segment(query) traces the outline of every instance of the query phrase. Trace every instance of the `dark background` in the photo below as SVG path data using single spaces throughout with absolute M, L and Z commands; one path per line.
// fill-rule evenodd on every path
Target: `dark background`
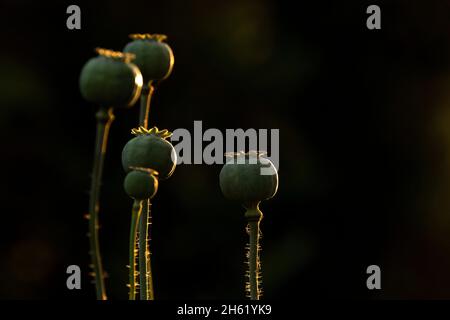
M 263 203 L 263 297 L 275 299 L 312 298 L 450 298 L 450 1 L 271 1 L 267 0 L 187 1 L 108 1 L 77 2 L 82 11 L 82 30 L 66 29 L 68 1 L 48 2 L 2 0 L 0 7 L 0 124 L 2 171 L 0 213 L 0 299 L 40 299 L 44 298 L 95 299 L 89 275 L 89 265 L 86 213 L 95 134 L 94 107 L 81 99 L 77 82 L 81 68 L 99 46 L 121 51 L 131 33 L 165 33 L 175 54 L 174 73 L 156 91 L 150 117 L 150 124 L 169 129 L 184 128 L 193 129 L 193 120 L 203 120 L 203 128 L 280 128 L 280 187 L 274 199 Z M 194 299 L 244 298 L 244 246 L 246 242 L 244 208 L 223 198 L 217 181 L 221 165 L 180 165 L 170 179 L 162 183 L 153 204 L 152 253 L 157 299 L 189 298 Z M 127 299 L 127 251 L 131 201 L 121 189 L 124 176 L 120 161 L 121 151 L 138 119 L 138 108 L 116 111 L 109 141 L 101 203 L 101 242 L 110 298 Z M 66 267 L 72 263 L 82 266 L 83 282 L 81 291 L 66 290 Z M 382 291 L 369 291 L 366 287 L 366 268 L 375 263 L 382 269 Z M 378 4 L 382 12 L 382 30 L 366 29 L 367 5 Z

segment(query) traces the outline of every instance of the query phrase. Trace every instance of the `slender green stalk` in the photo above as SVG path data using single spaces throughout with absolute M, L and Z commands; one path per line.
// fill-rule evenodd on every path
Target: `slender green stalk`
M 94 154 L 93 169 L 90 193 L 89 206 L 89 228 L 90 250 L 91 260 L 95 277 L 96 295 L 98 300 L 106 300 L 107 298 L 104 283 L 104 275 L 100 251 L 98 231 L 99 227 L 98 217 L 100 188 L 101 184 L 104 160 L 107 147 L 107 140 L 110 126 L 114 118 L 112 111 L 112 108 L 108 110 L 104 108 L 101 108 L 96 114 L 97 124 L 96 141 Z
M 142 212 L 139 222 L 139 259 L 140 281 L 140 296 L 141 300 L 154 300 L 153 281 L 151 269 L 151 259 L 149 247 L 149 238 L 148 234 L 149 230 L 150 208 L 151 204 L 149 199 L 145 200 L 146 204 Z M 149 84 L 144 85 L 141 93 L 140 106 L 140 120 L 139 118 L 140 125 L 147 129 L 148 127 L 148 120 L 151 100 L 154 90 L 154 88 L 150 82 Z
M 136 265 L 136 254 L 137 256 L 136 243 L 137 231 L 138 223 L 142 208 L 143 201 L 135 200 L 133 204 L 132 211 L 131 223 L 130 227 L 129 250 L 129 300 L 136 300 L 136 286 L 137 288 L 136 279 L 137 274 Z
M 249 207 L 245 213 L 248 223 L 249 245 L 249 250 L 247 254 L 249 271 L 248 270 L 248 275 L 249 281 L 247 285 L 247 291 L 251 300 L 259 300 L 261 295 L 260 281 L 261 279 L 261 266 L 259 253 L 260 251 L 259 238 L 260 240 L 260 230 L 259 226 L 263 216 L 257 204 L 256 206 Z
M 154 91 L 154 87 L 150 82 L 149 84 L 145 84 L 142 88 L 140 100 L 140 115 L 139 120 L 140 126 L 144 126 L 147 130 L 148 126 L 148 118 L 149 116 L 151 99 L 153 95 Z

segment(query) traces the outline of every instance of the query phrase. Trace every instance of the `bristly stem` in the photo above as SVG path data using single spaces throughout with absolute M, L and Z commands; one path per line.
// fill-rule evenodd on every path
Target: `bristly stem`
M 94 154 L 93 169 L 90 193 L 89 206 L 89 228 L 90 250 L 91 259 L 95 278 L 96 294 L 98 300 L 106 300 L 107 298 L 104 283 L 104 275 L 100 251 L 98 231 L 99 227 L 98 215 L 99 209 L 99 199 L 104 160 L 107 147 L 107 142 L 110 126 L 114 118 L 113 112 L 112 108 L 108 109 L 104 108 L 100 108 L 96 114 L 97 124 L 96 141 Z
M 249 281 L 247 285 L 247 291 L 251 300 L 259 300 L 261 295 L 261 266 L 259 252 L 260 254 L 260 247 L 259 243 L 260 235 L 260 228 L 259 226 L 262 219 L 263 215 L 259 208 L 258 204 L 252 206 L 248 206 L 246 211 L 245 216 L 248 222 L 249 246 L 249 251 L 247 254 L 249 271 L 248 274 Z
M 141 300 L 154 300 L 153 281 L 151 269 L 151 259 L 149 247 L 149 238 L 148 234 L 149 232 L 150 210 L 151 204 L 149 198 L 145 203 L 139 222 L 139 232 L 140 236 L 139 241 L 139 259 L 140 281 L 140 296 Z M 140 116 L 139 121 L 141 126 L 147 129 L 148 127 L 148 121 L 151 99 L 154 92 L 154 87 L 150 82 L 142 88 L 140 103 Z
M 137 252 L 136 248 L 137 228 L 140 215 L 141 214 L 143 201 L 135 200 L 133 204 L 132 211 L 131 223 L 130 227 L 129 250 L 129 300 L 136 300 L 136 278 L 137 274 L 136 265 L 136 258 Z
M 151 255 L 149 247 L 150 236 L 149 232 L 151 224 L 151 203 L 149 199 L 144 201 L 144 205 L 140 219 L 139 226 L 140 233 L 139 244 L 139 259 L 140 281 L 140 300 L 154 300 L 153 280 L 152 276 L 151 263 Z M 145 250 L 140 249 L 145 247 Z

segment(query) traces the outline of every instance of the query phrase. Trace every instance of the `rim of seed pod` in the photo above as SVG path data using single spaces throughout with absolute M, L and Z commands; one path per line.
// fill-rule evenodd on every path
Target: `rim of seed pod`
M 122 61 L 128 63 L 135 59 L 136 55 L 132 53 L 125 53 L 120 51 L 116 51 L 99 47 L 98 47 L 94 49 L 96 50 L 95 51 L 98 55 Z
M 152 34 L 148 33 L 142 34 L 137 33 L 135 34 L 130 34 L 129 37 L 134 40 L 154 40 L 158 42 L 162 42 L 167 40 L 168 38 L 166 35 L 162 34 Z
M 148 135 L 152 134 L 161 138 L 166 139 L 172 136 L 173 133 L 165 129 L 160 130 L 155 126 L 149 129 L 144 128 L 146 127 L 141 126 L 137 128 L 133 128 L 131 131 L 132 134 L 136 136 L 144 135 Z

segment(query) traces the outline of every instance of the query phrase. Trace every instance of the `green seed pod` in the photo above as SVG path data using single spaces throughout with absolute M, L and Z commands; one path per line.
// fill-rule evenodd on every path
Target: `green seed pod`
M 124 183 L 124 188 L 127 195 L 134 199 L 139 200 L 151 199 L 156 193 L 158 188 L 158 181 L 156 177 L 157 173 L 153 170 L 141 168 L 133 168 L 136 170 L 129 172 L 125 178 Z
M 127 53 L 116 52 L 109 50 L 97 48 L 96 50 L 99 56 L 92 58 L 84 65 L 80 75 L 79 81 L 81 94 L 87 101 L 98 104 L 105 107 L 123 107 L 132 106 L 139 98 L 143 83 L 142 75 L 138 67 L 130 62 L 134 55 Z
M 268 199 L 273 197 L 277 191 L 278 187 L 278 176 L 277 171 L 272 162 L 266 158 L 261 157 L 259 153 L 255 152 L 245 153 L 241 152 L 233 155 L 232 159 L 228 160 L 220 172 L 220 185 L 222 192 L 226 198 L 245 204 L 256 204 L 263 200 Z
M 166 179 L 170 177 L 175 170 L 177 158 L 175 150 L 171 143 L 166 140 L 172 134 L 165 129 L 160 131 L 155 127 L 148 130 L 142 127 L 139 128 L 131 130 L 137 136 L 133 138 L 124 146 L 122 153 L 122 164 L 126 172 L 130 171 L 132 167 L 138 167 L 149 168 L 155 170 L 159 173 L 159 179 Z
M 163 42 L 167 37 L 165 35 L 153 34 L 133 34 L 129 36 L 134 40 L 125 45 L 124 52 L 135 54 L 136 58 L 134 62 L 139 68 L 143 75 L 144 81 L 147 83 L 153 80 L 163 80 L 167 78 L 172 71 L 174 63 L 174 56 L 172 50 L 167 44 Z

